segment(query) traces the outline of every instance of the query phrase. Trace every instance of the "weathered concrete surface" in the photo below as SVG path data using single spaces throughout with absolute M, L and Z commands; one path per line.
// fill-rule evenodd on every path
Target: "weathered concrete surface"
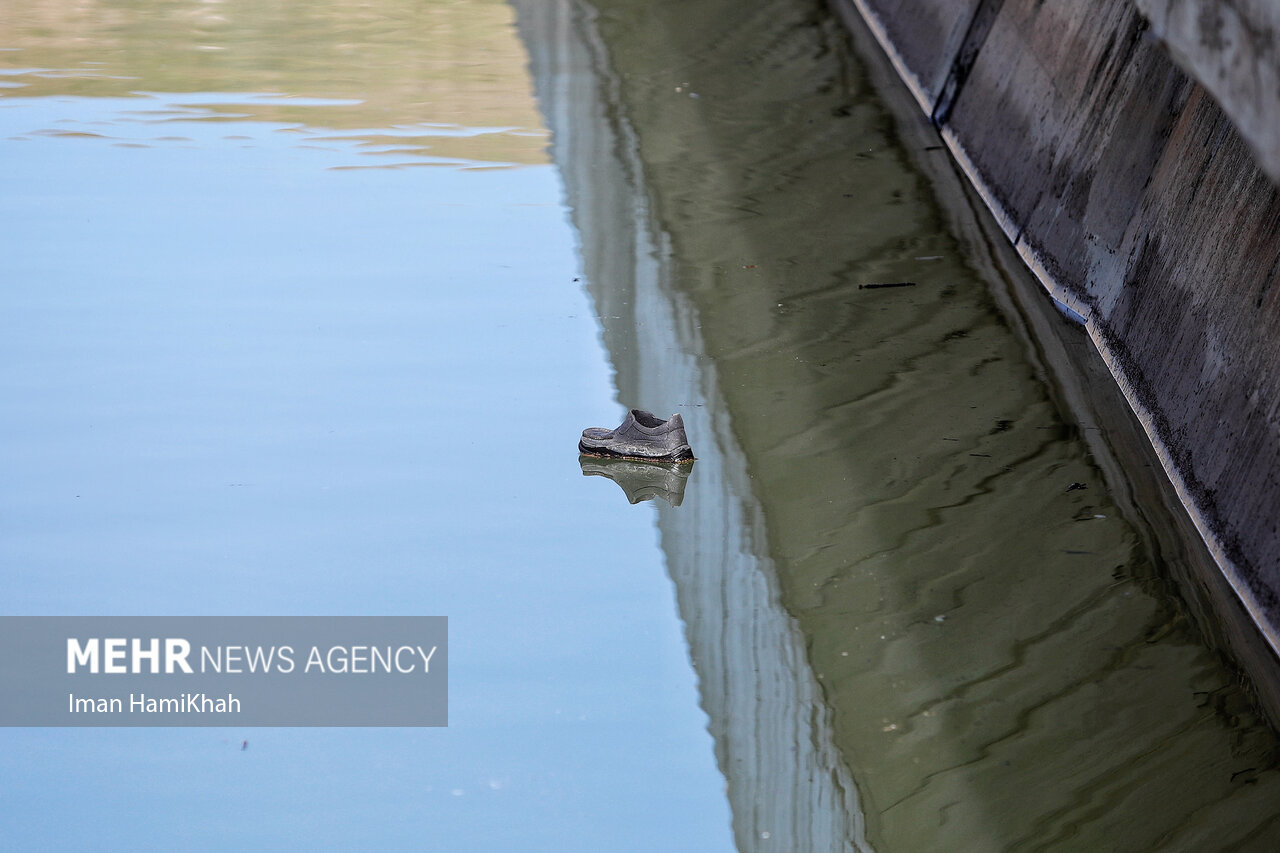
M 1280 648 L 1280 298 L 1280 196 L 1233 124 L 1206 90 L 1176 66 L 1136 7 L 1123 0 L 1087 0 L 1057 5 L 1034 0 L 920 1 L 908 12 L 891 0 L 836 0 L 862 15 L 1021 255 L 1055 297 L 1088 319 L 1089 332 L 1145 428 L 1179 494 L 1229 581 L 1274 648 Z
M 1254 150 L 1260 164 L 1275 182 L 1280 182 L 1280 7 L 1273 0 L 1133 0 L 1151 24 L 1152 32 L 1162 39 L 1171 56 L 1187 72 L 1210 91 Z

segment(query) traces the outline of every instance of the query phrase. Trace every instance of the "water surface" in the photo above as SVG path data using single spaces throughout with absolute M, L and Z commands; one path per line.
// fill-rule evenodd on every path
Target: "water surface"
M 919 164 L 942 149 L 908 150 L 842 32 L 820 5 L 779 0 L 311 3 L 179 2 L 14 5 L 0 19 L 0 394 L 0 564 L 9 613 L 439 613 L 451 619 L 451 727 L 439 730 L 10 730 L 3 733 L 0 830 L 16 849 L 755 850 L 1273 850 L 1280 841 L 1275 737 L 1194 623 L 1124 484 L 1102 470 L 1100 427 L 1071 406 L 971 236 L 960 234 Z M 677 487 L 580 465 L 573 445 L 583 425 L 614 425 L 629 404 L 685 416 L 699 461 Z

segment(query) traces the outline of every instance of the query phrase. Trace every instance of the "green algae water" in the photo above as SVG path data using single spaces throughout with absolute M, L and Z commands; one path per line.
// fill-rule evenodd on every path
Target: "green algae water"
M 563 0 L 279 3 L 7 3 L 0 21 L 0 468 L 0 569 L 8 614 L 439 614 L 451 617 L 449 729 L 13 729 L 0 732 L 0 834 L 17 850 L 863 851 L 1271 851 L 1280 846 L 1276 737 L 1190 615 L 1153 524 L 1107 456 L 1104 429 L 1071 401 L 973 236 L 957 231 L 924 167 L 946 151 L 900 134 L 831 13 L 809 2 Z M 577 460 L 579 430 L 616 424 L 630 405 L 684 416 L 698 461 L 688 470 L 654 472 Z

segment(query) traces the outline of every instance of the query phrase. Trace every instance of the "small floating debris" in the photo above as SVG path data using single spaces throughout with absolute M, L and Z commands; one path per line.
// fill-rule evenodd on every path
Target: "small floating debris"
M 1067 492 L 1079 490 L 1083 490 L 1088 488 L 1086 484 L 1078 482 L 1074 482 L 1068 486 L 1066 490 Z
M 894 288 L 910 287 L 917 286 L 915 282 L 895 282 L 891 283 L 877 283 L 863 284 L 859 285 L 859 289 L 871 289 Z

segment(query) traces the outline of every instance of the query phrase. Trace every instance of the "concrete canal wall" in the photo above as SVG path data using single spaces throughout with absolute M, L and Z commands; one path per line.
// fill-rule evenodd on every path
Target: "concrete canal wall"
M 1224 574 L 1274 649 L 1280 648 L 1280 291 L 1280 192 L 1280 76 L 1276 31 L 1280 13 L 1261 0 L 1075 0 L 1063 4 L 1036 0 L 833 0 L 852 25 L 869 27 L 1022 258 L 1054 297 L 1086 320 L 1090 335 L 1146 430 L 1168 474 Z

